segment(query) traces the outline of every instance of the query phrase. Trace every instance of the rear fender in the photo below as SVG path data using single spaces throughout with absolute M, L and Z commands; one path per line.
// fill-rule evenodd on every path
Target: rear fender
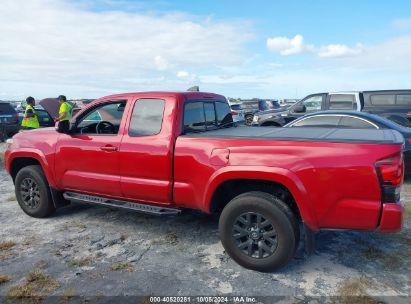
M 302 183 L 296 175 L 292 172 L 283 168 L 271 167 L 239 166 L 228 166 L 216 171 L 211 177 L 206 186 L 203 202 L 205 202 L 204 209 L 208 211 L 210 210 L 213 195 L 219 185 L 226 181 L 238 179 L 244 179 L 261 180 L 274 182 L 282 185 L 288 189 L 295 200 L 304 223 L 313 231 L 318 231 L 318 226 L 317 221 L 313 211 L 314 209 L 308 197 L 307 191 Z

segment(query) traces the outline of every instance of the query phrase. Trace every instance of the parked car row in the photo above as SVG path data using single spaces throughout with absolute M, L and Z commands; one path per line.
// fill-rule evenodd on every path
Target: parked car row
M 238 115 L 236 113 L 241 113 L 239 117 L 243 116 L 245 118 L 238 120 L 242 122 L 244 120 L 245 124 L 249 126 L 251 125 L 253 120 L 254 114 L 258 113 L 258 112 L 278 109 L 282 108 L 278 100 L 272 100 L 256 99 L 254 100 L 243 101 L 241 104 L 231 104 L 232 111 L 236 112 L 233 115 L 234 121 L 238 121 L 237 117 L 234 116 Z
M 351 110 L 371 113 L 376 114 L 389 119 L 399 124 L 410 127 L 411 125 L 411 90 L 385 90 L 381 91 L 347 92 L 329 93 L 320 93 L 309 95 L 300 101 L 289 107 L 281 111 L 275 109 L 273 110 L 261 111 L 255 114 L 252 123 L 255 126 L 283 126 L 292 121 L 307 114 L 327 110 Z
M 5 125 L 6 136 L 11 137 L 19 132 L 22 120 L 24 116 L 25 105 L 21 103 L 16 104 L 12 104 L 8 102 L 0 102 L 0 123 Z M 38 117 L 40 127 L 53 127 L 55 124 L 53 117 L 40 105 L 36 105 L 34 108 Z M 85 105 L 82 103 L 80 104 L 73 104 L 72 114 L 75 115 Z
M 411 174 L 411 128 L 406 127 L 378 115 L 363 112 L 349 111 L 323 111 L 306 115 L 291 122 L 284 126 L 286 128 L 310 127 L 321 128 L 334 128 L 355 129 L 358 134 L 358 129 L 368 129 L 395 130 L 402 134 L 405 140 L 404 149 L 404 153 L 405 173 L 408 178 Z

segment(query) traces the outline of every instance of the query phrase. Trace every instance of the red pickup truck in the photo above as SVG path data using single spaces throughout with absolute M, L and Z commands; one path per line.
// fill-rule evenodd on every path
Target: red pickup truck
M 84 202 L 98 205 L 115 206 L 131 210 L 161 215 L 177 214 L 185 209 L 195 209 L 207 213 L 220 213 L 219 230 L 222 243 L 229 255 L 242 266 L 259 271 L 272 271 L 285 265 L 293 256 L 299 241 L 301 226 L 312 232 L 327 229 L 377 230 L 381 232 L 393 232 L 401 230 L 403 207 L 399 197 L 404 171 L 402 155 L 403 137 L 394 130 L 367 130 L 312 128 L 258 128 L 236 127 L 232 120 L 229 106 L 224 96 L 199 92 L 147 92 L 115 95 L 98 99 L 79 112 L 71 121 L 70 128 L 66 130 L 47 128 L 19 133 L 13 137 L 5 154 L 5 166 L 15 184 L 17 200 L 24 212 L 33 217 L 45 217 L 70 202 Z

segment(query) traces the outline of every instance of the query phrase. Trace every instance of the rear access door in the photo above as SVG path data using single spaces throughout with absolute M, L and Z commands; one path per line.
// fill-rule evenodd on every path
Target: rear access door
M 136 97 L 133 103 L 127 122 L 126 130 L 122 140 L 119 152 L 119 160 L 121 179 L 121 188 L 124 197 L 129 200 L 148 202 L 165 205 L 171 203 L 172 198 L 173 169 L 172 164 L 174 139 L 172 133 L 174 112 L 173 111 L 175 102 L 174 97 L 159 97 L 155 95 L 142 98 Z

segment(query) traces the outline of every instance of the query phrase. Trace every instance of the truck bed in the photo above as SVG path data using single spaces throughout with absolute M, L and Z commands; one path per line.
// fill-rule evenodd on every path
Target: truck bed
M 357 143 L 388 144 L 402 144 L 404 140 L 402 135 L 398 132 L 394 130 L 383 129 L 377 130 L 351 129 L 303 127 L 287 128 L 245 127 L 241 126 L 239 127 L 227 128 L 183 135 L 183 137 L 221 138 L 244 139 L 279 140 L 334 142 Z

